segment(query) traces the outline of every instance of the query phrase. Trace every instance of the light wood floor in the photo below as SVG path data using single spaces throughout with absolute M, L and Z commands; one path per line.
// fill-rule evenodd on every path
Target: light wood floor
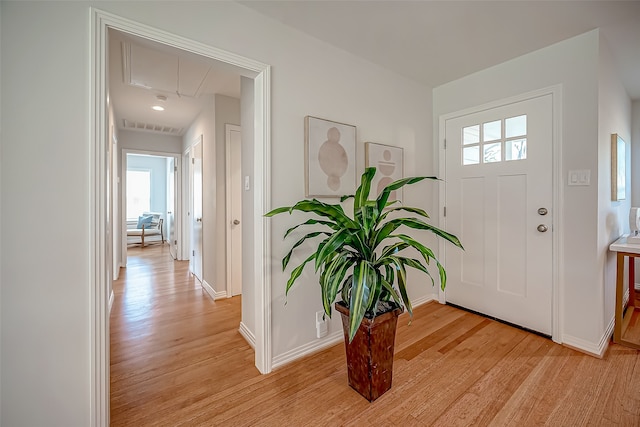
M 431 302 L 416 309 L 413 323 L 408 327 L 405 315 L 400 318 L 396 342 L 393 388 L 371 405 L 347 385 L 344 346 L 340 344 L 263 376 L 253 366 L 253 352 L 237 331 L 240 319 L 240 298 L 213 302 L 189 276 L 186 262 L 172 262 L 166 245 L 130 250 L 129 264 L 114 285 L 115 300 L 111 318 L 111 420 L 113 426 L 447 426 L 640 426 L 640 357 L 638 351 L 612 344 L 603 360 L 576 352 L 535 335 L 447 306 Z

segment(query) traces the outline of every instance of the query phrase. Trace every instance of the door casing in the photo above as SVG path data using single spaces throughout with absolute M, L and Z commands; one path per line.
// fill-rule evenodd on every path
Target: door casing
M 108 229 L 108 181 L 110 172 L 107 158 L 108 152 L 108 32 L 110 28 L 193 52 L 235 67 L 241 75 L 254 79 L 254 138 L 252 146 L 255 166 L 251 172 L 255 181 L 262 183 L 254 188 L 253 197 L 255 209 L 252 215 L 254 233 L 252 237 L 255 274 L 252 278 L 255 294 L 254 318 L 255 322 L 255 365 L 261 373 L 268 373 L 272 370 L 271 331 L 271 289 L 270 240 L 270 230 L 262 213 L 271 210 L 270 177 L 271 92 L 270 65 L 180 36 L 91 7 L 89 16 L 90 38 L 90 129 L 89 148 L 90 154 L 89 171 L 91 179 L 90 186 L 90 236 L 91 240 L 90 267 L 90 365 L 91 390 L 90 397 L 90 426 L 109 426 L 109 384 L 110 380 L 109 357 L 109 291 L 113 265 L 108 256 L 112 243 Z
M 122 167 L 121 185 L 120 206 L 122 207 L 120 215 L 121 230 L 119 230 L 121 237 L 121 251 L 122 257 L 121 264 L 126 267 L 127 257 L 126 214 L 126 181 L 127 159 L 127 154 L 132 154 L 149 155 L 161 157 L 176 158 L 176 164 L 178 167 L 177 178 L 178 182 L 174 191 L 176 192 L 176 198 L 179 200 L 181 196 L 180 171 L 181 168 L 180 163 L 181 155 L 176 153 L 152 151 L 153 150 L 126 149 L 122 149 L 121 163 Z M 180 234 L 177 235 L 178 245 L 180 245 Z M 175 218 L 179 218 L 181 213 L 178 211 Z M 117 232 L 118 230 L 113 231 Z

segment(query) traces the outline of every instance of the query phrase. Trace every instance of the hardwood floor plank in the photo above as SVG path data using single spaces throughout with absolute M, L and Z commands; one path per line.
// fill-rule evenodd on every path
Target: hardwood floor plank
M 114 285 L 115 299 L 111 316 L 111 426 L 354 426 L 372 425 L 397 426 L 640 426 L 640 357 L 638 351 L 613 344 L 603 359 L 597 359 L 561 346 L 549 340 L 480 316 L 434 302 L 417 307 L 411 325 L 405 312 L 398 321 L 392 389 L 374 402 L 368 402 L 348 386 L 344 344 L 339 344 L 280 368 L 267 375 L 260 375 L 254 365 L 254 352 L 238 332 L 242 302 L 240 296 L 213 302 L 188 272 L 188 263 L 172 261 L 166 245 L 131 249 L 128 265 Z

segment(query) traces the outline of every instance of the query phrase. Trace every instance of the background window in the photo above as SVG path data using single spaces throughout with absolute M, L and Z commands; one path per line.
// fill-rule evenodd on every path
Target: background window
M 127 170 L 126 184 L 127 203 L 126 207 L 127 211 L 127 219 L 131 220 L 136 219 L 145 211 L 150 211 L 151 189 L 151 170 Z

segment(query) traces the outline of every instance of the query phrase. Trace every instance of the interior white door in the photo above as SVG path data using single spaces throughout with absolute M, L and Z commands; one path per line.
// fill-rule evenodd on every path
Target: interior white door
M 190 261 L 191 271 L 200 282 L 202 282 L 202 257 L 203 235 L 202 230 L 203 226 L 202 221 L 203 195 L 203 178 L 202 171 L 203 167 L 202 156 L 202 143 L 200 139 L 193 147 L 192 156 L 192 200 L 191 231 L 191 256 Z
M 241 139 L 241 127 L 227 124 L 225 127 L 226 139 L 226 158 L 227 186 L 226 190 L 227 216 L 227 291 L 229 296 L 241 295 L 242 291 L 242 202 Z
M 177 158 L 173 157 L 168 158 L 167 167 L 167 236 L 169 243 L 170 253 L 173 259 L 177 259 L 177 237 L 175 221 L 175 211 L 177 208 L 177 202 L 176 198 L 177 192 Z
M 462 251 L 446 244 L 445 257 L 448 280 L 445 296 L 446 301 L 548 335 L 552 335 L 552 293 L 553 289 L 552 260 L 552 217 L 553 213 L 552 164 L 553 136 L 552 95 L 550 94 L 445 120 L 446 162 L 445 228 L 459 237 L 466 250 Z

